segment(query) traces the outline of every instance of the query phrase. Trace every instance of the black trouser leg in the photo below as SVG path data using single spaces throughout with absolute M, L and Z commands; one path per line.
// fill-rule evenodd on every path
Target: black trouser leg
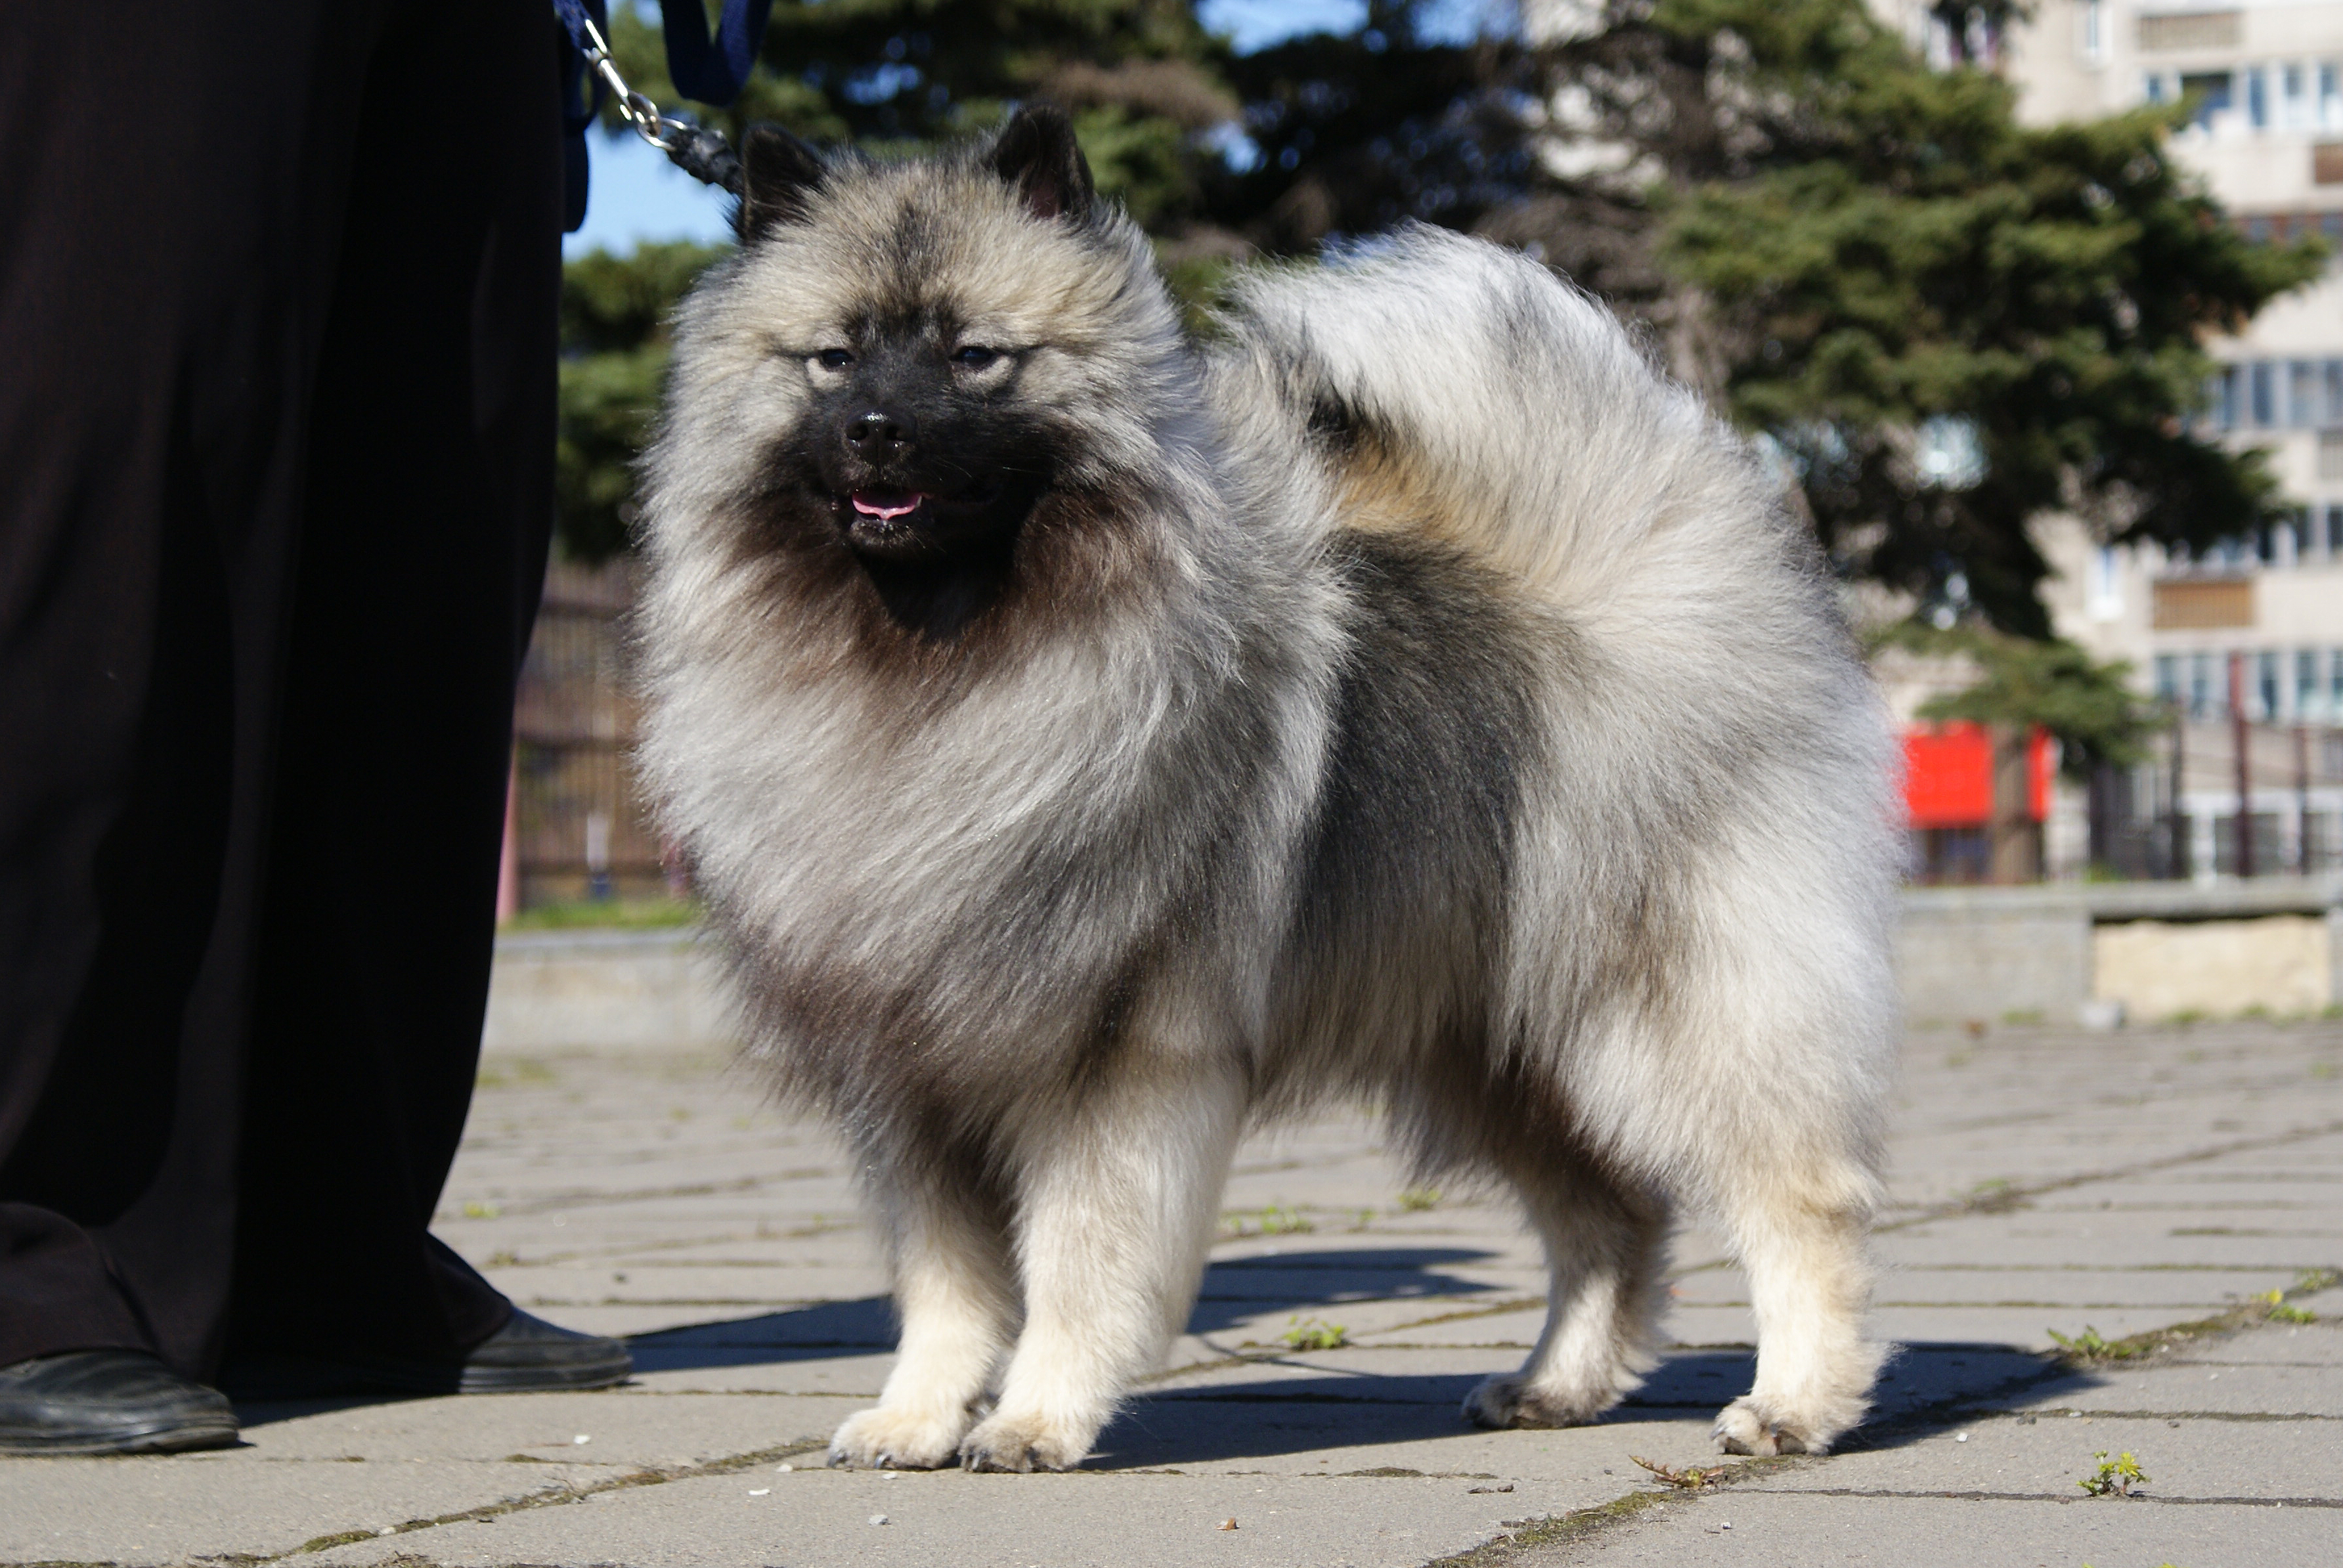
M 509 1304 L 427 1233 L 469 1104 L 487 991 L 516 680 L 541 586 L 551 516 L 560 178 L 553 35 L 538 4 L 419 10 L 378 52 L 353 174 L 354 206 L 316 396 L 306 538 L 293 625 L 245 1143 L 234 1342 L 242 1348 L 449 1360 L 500 1326 Z M 429 127 L 461 125 L 463 149 L 439 145 Z
M 441 1347 L 492 1331 L 505 1305 L 466 1271 L 450 1271 L 423 1234 L 468 1100 L 486 963 L 498 801 L 512 671 L 530 609 L 548 508 L 558 184 L 551 23 L 529 0 L 455 7 L 226 0 L 199 8 L 24 6 L 0 10 L 0 1363 L 70 1348 L 144 1347 L 201 1376 L 220 1352 L 231 1295 L 299 1289 L 319 1319 L 366 1297 L 351 1331 Z M 401 297 L 404 275 L 366 247 L 442 224 L 433 258 L 469 280 Z M 367 341 L 370 308 L 433 318 L 428 374 L 422 342 Z M 368 839 L 406 897 L 344 874 Z M 418 422 L 401 401 L 461 384 L 457 406 Z M 481 136 L 451 148 L 417 114 Z M 240 1243 L 253 1282 L 230 1280 Z M 395 432 L 392 460 L 365 433 Z M 393 144 L 417 166 L 397 180 Z M 377 385 L 357 362 L 385 357 Z

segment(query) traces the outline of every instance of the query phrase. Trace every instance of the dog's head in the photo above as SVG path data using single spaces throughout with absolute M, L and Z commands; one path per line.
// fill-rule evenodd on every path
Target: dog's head
M 736 444 L 726 465 L 753 475 L 761 513 L 796 545 L 841 547 L 867 569 L 896 580 L 1003 568 L 1022 532 L 1062 512 L 1103 516 L 1098 498 L 1129 484 L 1134 466 L 1156 460 L 1166 359 L 1182 353 L 1176 317 L 1136 226 L 1099 199 L 1068 116 L 1052 107 L 1027 107 L 992 138 L 930 158 L 892 162 L 819 151 L 777 127 L 756 126 L 744 140 L 739 255 L 685 312 L 675 417 L 706 427 L 689 437 L 697 448 L 717 429 Z

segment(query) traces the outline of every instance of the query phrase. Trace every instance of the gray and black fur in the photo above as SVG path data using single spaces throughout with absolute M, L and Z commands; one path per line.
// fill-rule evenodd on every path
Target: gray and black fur
M 1678 1204 L 1704 1211 L 1737 1241 L 1762 1329 L 1757 1384 L 1719 1416 L 1718 1441 L 1736 1452 L 1821 1451 L 1861 1416 L 1879 1357 L 1859 1332 L 1894 1009 L 1885 953 L 1892 849 L 1887 732 L 1809 543 L 1743 445 L 1649 367 L 1605 312 L 1522 257 L 1417 227 L 1319 267 L 1252 274 L 1210 347 L 1187 338 L 1137 228 L 1098 200 L 1063 116 L 1028 109 L 994 139 L 924 161 L 879 164 L 761 132 L 748 141 L 742 248 L 684 307 L 666 427 L 649 459 L 647 769 L 709 899 L 759 1052 L 854 1141 L 890 1239 L 904 1340 L 881 1402 L 840 1429 L 840 1463 L 1071 1466 L 1186 1316 L 1233 1142 L 1249 1121 L 1360 1093 L 1386 1103 L 1423 1167 L 1510 1182 L 1544 1240 L 1553 1273 L 1549 1329 L 1524 1370 L 1476 1389 L 1466 1413 L 1498 1425 L 1591 1421 L 1646 1368 L 1666 1223 Z

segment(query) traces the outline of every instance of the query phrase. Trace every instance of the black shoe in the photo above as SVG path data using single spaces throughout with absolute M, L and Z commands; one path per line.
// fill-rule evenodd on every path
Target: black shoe
M 113 1349 L 46 1354 L 0 1367 L 0 1454 L 76 1455 L 172 1452 L 224 1446 L 236 1442 L 239 1423 L 223 1394 L 172 1373 L 156 1357 L 144 1352 Z
M 604 1388 L 624 1382 L 633 1372 L 630 1352 L 619 1340 L 565 1330 L 515 1308 L 506 1324 L 465 1358 L 458 1391 L 468 1393 Z
M 240 1359 L 223 1371 L 222 1382 L 240 1400 L 277 1400 L 321 1398 L 372 1392 L 438 1394 L 534 1392 L 605 1388 L 625 1381 L 632 1372 L 631 1356 L 619 1341 L 567 1331 L 515 1308 L 506 1324 L 458 1363 L 433 1363 L 356 1355 L 331 1358 L 271 1354 Z

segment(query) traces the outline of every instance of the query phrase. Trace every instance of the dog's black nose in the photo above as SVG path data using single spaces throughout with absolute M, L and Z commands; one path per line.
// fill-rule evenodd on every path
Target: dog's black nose
M 910 447 L 916 434 L 916 423 L 910 416 L 883 408 L 872 408 L 849 420 L 845 428 L 845 442 L 858 456 L 873 462 L 900 455 Z

